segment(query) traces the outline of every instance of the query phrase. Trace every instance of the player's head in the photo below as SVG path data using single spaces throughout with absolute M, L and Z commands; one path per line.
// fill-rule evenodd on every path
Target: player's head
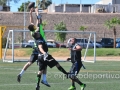
M 30 24 L 28 27 L 28 28 L 30 31 L 34 31 L 35 29 L 35 28 L 34 24 Z
M 71 44 L 75 44 L 76 40 L 76 38 L 71 38 L 70 42 Z
M 76 39 L 77 38 L 70 38 L 67 43 L 68 47 L 71 47 L 74 43 L 75 45 Z

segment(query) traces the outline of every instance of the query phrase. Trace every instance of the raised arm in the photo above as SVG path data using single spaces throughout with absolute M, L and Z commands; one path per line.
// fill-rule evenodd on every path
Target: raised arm
M 34 24 L 34 20 L 33 19 L 32 13 L 34 9 L 35 8 L 31 8 L 30 11 L 30 23 L 33 24 Z
M 41 15 L 39 13 L 38 8 L 36 8 L 35 11 L 37 17 L 36 26 L 38 26 L 39 28 L 39 26 L 42 22 Z

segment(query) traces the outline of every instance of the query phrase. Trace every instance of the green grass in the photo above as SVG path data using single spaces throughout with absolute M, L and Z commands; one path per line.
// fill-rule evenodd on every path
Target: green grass
M 83 69 L 82 67 L 80 74 L 79 72 L 78 78 L 83 82 L 87 84 L 87 88 L 86 86 L 85 90 L 120 90 L 120 62 L 118 61 L 99 61 L 95 63 L 84 63 L 84 64 L 86 67 L 86 69 Z M 38 71 L 38 67 L 35 62 L 24 74 L 22 78 L 22 79 L 21 83 L 18 83 L 16 79 L 16 78 L 18 74 L 22 68 L 23 66 L 26 62 L 22 62 L 8 63 L 3 63 L 1 60 L 0 63 L 0 90 L 35 90 L 36 82 L 36 72 Z M 55 67 L 51 69 L 48 67 L 47 79 L 51 86 L 50 88 L 45 86 L 41 84 L 41 89 L 39 90 L 67 90 L 67 89 L 71 84 L 70 80 L 65 78 L 64 77 L 61 72 L 58 71 Z M 70 62 L 63 62 L 59 63 L 65 68 L 65 70 L 69 71 L 71 64 Z M 80 90 L 78 84 L 76 84 L 77 90 Z
M 120 49 L 119 48 L 113 49 L 115 48 L 97 48 L 96 51 L 96 56 L 120 56 Z M 70 52 L 69 52 L 68 48 L 49 48 L 49 53 L 53 55 L 54 56 L 61 57 L 65 56 L 69 56 Z M 20 49 L 15 49 L 15 55 L 18 55 L 22 57 L 25 56 L 23 57 L 27 56 L 27 57 L 31 55 L 32 52 L 30 52 L 34 49 L 30 48 L 18 48 Z M 93 51 L 94 53 L 94 49 L 88 49 L 87 56 L 93 56 L 94 55 Z M 11 49 L 8 49 L 9 52 L 8 55 L 11 55 L 11 51 L 12 53 Z M 85 49 L 82 50 L 82 55 L 84 55 L 85 51 Z M 21 53 L 19 52 L 22 51 Z M 3 51 L 4 53 L 4 50 Z

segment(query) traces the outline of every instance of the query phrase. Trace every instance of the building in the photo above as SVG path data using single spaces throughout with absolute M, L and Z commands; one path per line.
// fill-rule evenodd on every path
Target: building
M 80 4 L 82 5 L 78 4 L 58 4 L 60 5 L 51 4 L 48 8 L 48 12 L 71 12 L 76 13 L 76 12 L 91 13 L 120 13 L 120 0 L 100 0 L 100 1 L 94 4 Z
M 0 4 L 0 11 L 10 11 L 10 6 L 1 6 Z
M 96 10 L 101 10 L 99 9 L 103 10 L 102 9 L 107 13 L 120 13 L 120 0 L 100 0 L 99 2 L 95 3 L 96 4 L 92 6 L 93 12 L 94 13 L 96 13 Z
M 60 5 L 51 4 L 48 8 L 48 12 L 69 12 L 73 13 L 78 12 L 83 12 L 87 13 L 91 11 L 90 10 L 91 4 L 82 4 L 80 7 L 80 4 L 58 4 Z
M 101 0 L 98 2 L 94 4 L 120 4 L 120 0 Z

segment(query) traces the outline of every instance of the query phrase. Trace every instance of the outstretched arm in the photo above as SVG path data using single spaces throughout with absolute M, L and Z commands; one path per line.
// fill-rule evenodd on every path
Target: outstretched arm
M 37 17 L 36 26 L 40 27 L 39 26 L 39 24 L 43 23 L 42 22 L 41 15 L 39 13 L 38 8 L 36 8 L 35 11 Z
M 30 23 L 33 24 L 34 24 L 34 20 L 33 19 L 32 13 L 34 9 L 35 8 L 31 8 L 30 11 Z

